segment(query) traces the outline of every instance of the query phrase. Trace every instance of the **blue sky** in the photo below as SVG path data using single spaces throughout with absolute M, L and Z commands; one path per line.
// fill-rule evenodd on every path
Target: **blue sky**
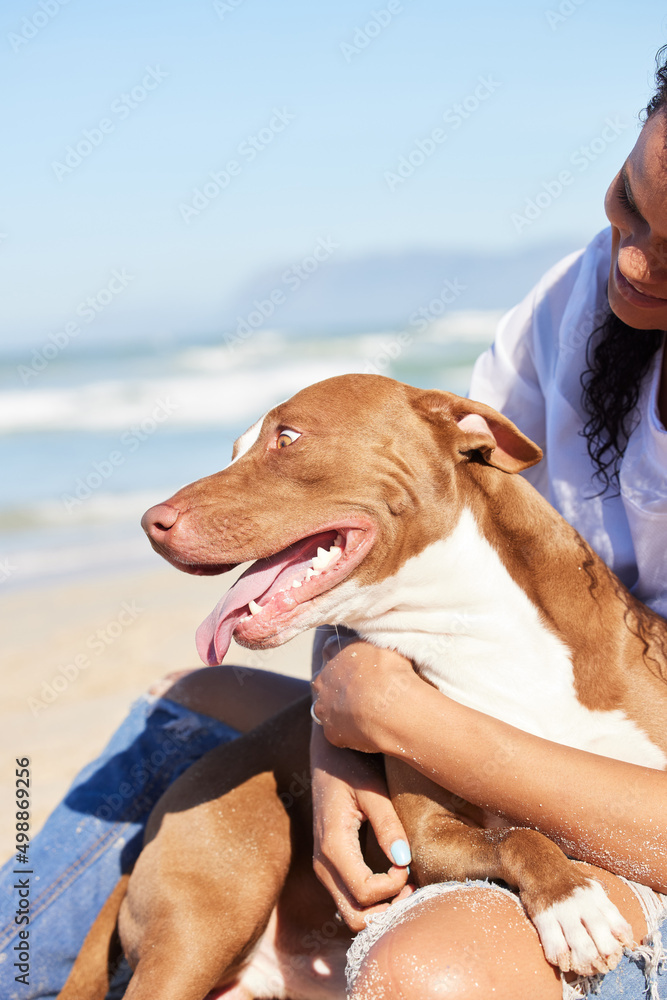
M 112 286 L 113 303 L 96 324 L 96 334 L 141 337 L 211 331 L 238 287 L 263 269 L 300 260 L 322 237 L 334 237 L 346 258 L 371 252 L 443 247 L 502 251 L 555 239 L 583 243 L 604 224 L 602 194 L 637 137 L 637 113 L 651 94 L 654 51 L 667 40 L 667 18 L 662 0 L 647 0 L 632 9 L 620 0 L 577 0 L 455 4 L 424 0 L 338 0 L 329 4 L 295 0 L 94 0 L 5 0 L 0 13 L 5 171 L 0 217 L 3 312 L 0 345 L 37 344 L 72 320 L 81 301 Z M 541 192 L 544 208 L 526 226 L 516 222 Z M 236 164 L 223 191 L 210 179 L 231 161 Z M 547 205 L 562 170 L 571 178 Z M 111 277 L 114 271 L 131 276 L 124 285 Z M 395 180 L 401 161 L 408 176 Z

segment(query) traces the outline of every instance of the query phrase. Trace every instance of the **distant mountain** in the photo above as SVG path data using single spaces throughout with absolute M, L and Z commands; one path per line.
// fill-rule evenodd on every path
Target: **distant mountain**
M 224 326 L 234 329 L 243 320 L 257 326 L 258 309 L 264 313 L 262 324 L 297 330 L 304 327 L 373 329 L 401 326 L 421 307 L 436 317 L 438 309 L 495 309 L 509 307 L 520 300 L 549 267 L 578 247 L 575 243 L 548 243 L 513 253 L 461 253 L 445 250 L 425 250 L 391 254 L 375 253 L 356 258 L 337 258 L 337 250 L 320 249 L 321 262 L 307 261 L 285 264 L 254 276 L 227 305 L 221 318 Z

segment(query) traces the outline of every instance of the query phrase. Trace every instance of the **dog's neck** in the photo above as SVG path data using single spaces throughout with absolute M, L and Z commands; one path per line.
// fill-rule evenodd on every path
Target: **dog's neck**
M 412 633 L 421 653 L 410 656 L 423 673 L 437 668 L 431 665 L 441 651 L 458 642 L 482 644 L 485 657 L 491 647 L 507 645 L 507 627 L 514 637 L 538 615 L 558 630 L 561 609 L 555 606 L 549 567 L 557 560 L 561 584 L 563 571 L 576 579 L 581 561 L 595 557 L 582 541 L 582 554 L 572 543 L 573 530 L 519 477 L 495 474 L 490 485 L 483 475 L 469 477 L 467 488 L 459 493 L 459 513 L 453 522 L 449 511 L 439 539 L 430 524 L 431 542 L 406 561 L 387 579 L 359 588 L 356 600 L 345 601 L 345 623 L 371 637 L 386 632 L 407 636 Z M 423 644 L 428 635 L 430 653 Z M 431 510 L 430 521 L 439 515 Z
M 377 646 L 394 649 L 411 659 L 420 674 L 451 699 L 551 740 L 636 762 L 663 768 L 667 759 L 625 715 L 604 701 L 615 685 L 611 663 L 605 686 L 598 683 L 595 698 L 581 702 L 582 676 L 595 657 L 605 656 L 605 604 L 597 606 L 595 578 L 608 571 L 582 540 L 573 546 L 571 528 L 523 483 L 511 478 L 500 504 L 463 504 L 454 529 L 406 561 L 392 577 L 347 593 L 342 621 Z M 531 518 L 521 512 L 509 534 L 505 524 L 529 498 Z M 390 703 L 402 697 L 398 690 L 378 694 Z M 624 599 L 606 590 L 606 602 Z M 564 634 L 573 637 L 570 647 L 559 637 Z
M 538 609 L 512 577 L 493 545 L 484 537 L 471 509 L 464 508 L 452 533 L 408 560 L 392 578 L 359 590 L 357 608 L 350 608 L 345 621 L 365 638 L 380 646 L 395 648 L 411 659 L 420 673 L 444 693 L 480 708 L 491 696 L 514 702 L 518 684 L 531 701 L 549 703 L 546 676 L 572 676 L 571 652 L 543 623 Z M 545 669 L 535 671 L 535 657 Z

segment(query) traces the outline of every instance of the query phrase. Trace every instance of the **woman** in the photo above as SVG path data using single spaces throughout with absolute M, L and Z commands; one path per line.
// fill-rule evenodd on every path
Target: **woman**
M 654 558 L 665 546 L 648 545 L 641 518 L 654 516 L 662 537 L 667 490 L 653 468 L 642 467 L 640 480 L 627 482 L 626 465 L 640 429 L 650 431 L 649 446 L 667 448 L 665 431 L 649 413 L 651 374 L 663 425 L 667 422 L 667 379 L 657 365 L 667 319 L 667 170 L 664 149 L 667 130 L 667 66 L 663 63 L 646 125 L 623 171 L 613 182 L 607 198 L 612 243 L 603 233 L 586 252 L 561 263 L 502 325 L 496 349 L 479 360 L 471 393 L 502 409 L 547 450 L 536 482 L 640 596 L 664 614 L 667 608 L 667 569 Z M 667 890 L 667 861 L 661 848 L 667 834 L 666 775 L 555 746 L 450 701 L 419 680 L 403 657 L 357 644 L 330 658 L 314 683 L 317 716 L 323 728 L 314 727 L 312 747 L 317 871 L 350 926 L 361 930 L 369 913 L 400 913 L 398 906 L 410 904 L 405 833 L 365 752 L 398 753 L 398 744 L 407 745 L 416 763 L 453 792 L 517 822 L 537 826 L 583 860 L 624 871 L 662 891 Z M 220 719 L 245 731 L 302 693 L 299 681 L 244 671 L 242 688 L 233 669 L 222 667 L 195 672 L 139 701 L 100 759 L 86 768 L 30 848 L 32 957 L 29 984 L 17 982 L 14 860 L 2 870 L 4 917 L 0 931 L 0 993 L 9 1000 L 53 997 L 61 987 L 85 933 L 118 877 L 136 858 L 147 813 L 168 783 L 212 745 L 235 734 Z M 513 898 L 491 887 L 458 887 L 423 903 L 381 936 L 359 935 L 355 998 L 408 997 L 558 998 L 563 993 L 558 975 L 545 961 L 534 930 Z M 385 683 L 397 679 L 410 690 L 391 729 L 367 710 L 366 683 L 378 684 L 378 669 Z M 641 940 L 650 924 L 634 891 L 612 874 L 596 872 Z M 388 874 L 371 876 L 359 852 L 358 827 L 369 817 L 386 852 L 397 863 Z M 625 959 L 622 968 L 604 978 L 601 996 L 643 996 L 644 972 Z M 593 338 L 591 371 L 586 377 L 586 412 L 581 412 L 579 379 L 588 335 L 609 303 L 614 311 Z M 580 489 L 598 474 L 610 498 L 581 499 Z M 589 445 L 569 469 L 581 424 L 586 423 Z M 615 797 L 614 830 L 597 829 L 608 813 Z M 357 669 L 368 654 L 377 665 L 371 672 Z M 633 485 L 648 489 L 648 499 L 630 495 Z M 392 911 L 381 901 L 394 896 L 400 901 Z M 646 948 L 645 954 L 656 966 L 657 950 Z M 630 472 L 646 457 L 641 446 Z M 639 415 L 644 419 L 625 442 Z
M 449 887 L 417 907 L 412 899 L 390 909 L 380 901 L 403 889 L 407 876 L 395 868 L 381 879 L 370 875 L 358 850 L 358 824 L 368 817 L 388 855 L 407 850 L 404 831 L 376 776 L 351 750 L 407 756 L 423 772 L 454 793 L 514 823 L 538 828 L 578 859 L 610 870 L 591 869 L 632 925 L 638 942 L 665 916 L 664 900 L 648 892 L 640 902 L 620 874 L 667 893 L 667 774 L 556 746 L 451 701 L 420 680 L 400 655 L 355 642 L 332 657 L 314 682 L 315 712 L 323 728 L 313 732 L 316 869 L 349 925 L 361 931 L 369 914 L 387 911 L 353 946 L 354 998 L 391 997 L 540 998 L 583 996 L 600 983 L 561 984 L 555 969 L 546 963 L 533 928 L 513 898 L 491 886 Z M 495 345 L 476 364 L 470 395 L 500 409 L 545 450 L 545 459 L 527 476 L 581 533 L 637 596 L 667 616 L 667 353 L 662 350 L 667 323 L 667 62 L 663 48 L 657 74 L 658 89 L 636 145 L 606 194 L 605 208 L 611 225 L 581 254 L 572 255 L 547 274 L 531 295 L 502 321 Z M 644 996 L 644 966 L 655 995 L 667 995 L 667 974 L 660 979 L 664 994 L 655 992 L 658 945 L 628 959 L 602 980 L 601 997 Z M 403 694 L 390 719 L 373 711 L 374 691 L 398 683 Z M 332 837 L 325 832 L 343 823 L 345 835 Z M 410 907 L 410 921 L 399 921 L 401 907 Z

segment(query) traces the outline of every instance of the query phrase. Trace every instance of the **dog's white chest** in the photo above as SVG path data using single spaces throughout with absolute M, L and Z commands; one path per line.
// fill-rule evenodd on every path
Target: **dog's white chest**
M 544 625 L 537 608 L 511 577 L 497 553 L 480 532 L 471 511 L 464 509 L 454 531 L 405 563 L 394 577 L 358 591 L 358 608 L 349 617 L 349 623 L 374 644 L 397 649 L 417 663 L 421 674 L 450 698 L 527 731 L 562 744 L 661 769 L 667 765 L 667 757 L 623 711 L 597 711 L 584 707 L 577 698 L 570 649 Z

